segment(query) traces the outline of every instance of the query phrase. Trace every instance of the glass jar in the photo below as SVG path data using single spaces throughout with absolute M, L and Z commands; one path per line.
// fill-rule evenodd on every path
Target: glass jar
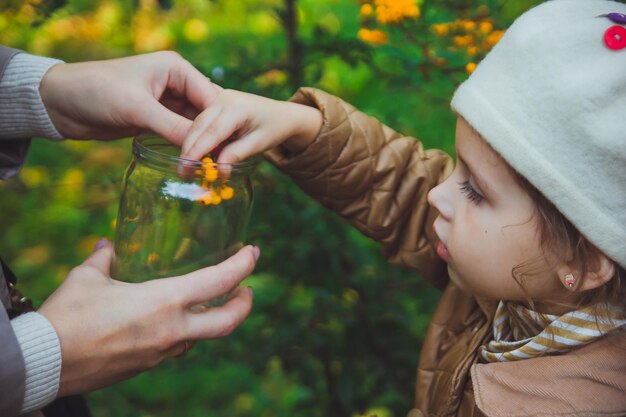
M 115 255 L 112 267 L 112 277 L 121 281 L 138 282 L 150 279 L 181 275 L 208 266 L 217 264 L 232 255 L 244 245 L 253 196 L 250 175 L 256 164 L 254 159 L 235 164 L 215 164 L 211 154 L 199 161 L 187 160 L 179 157 L 180 149 L 163 138 L 156 136 L 139 136 L 134 139 L 132 146 L 133 158 L 125 174 L 123 191 L 120 201 L 115 234 Z

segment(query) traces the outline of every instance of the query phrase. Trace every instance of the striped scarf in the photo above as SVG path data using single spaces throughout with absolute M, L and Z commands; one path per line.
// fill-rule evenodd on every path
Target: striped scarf
M 591 308 L 587 308 L 567 313 L 561 316 L 537 313 L 519 304 L 501 301 L 496 311 L 493 325 L 494 339 L 479 348 L 479 353 L 482 359 L 487 362 L 502 362 L 515 361 L 539 356 L 552 353 L 559 353 L 569 351 L 598 339 L 607 333 L 626 324 L 626 320 L 622 319 L 617 309 L 612 309 L 610 319 L 599 317 L 593 314 Z

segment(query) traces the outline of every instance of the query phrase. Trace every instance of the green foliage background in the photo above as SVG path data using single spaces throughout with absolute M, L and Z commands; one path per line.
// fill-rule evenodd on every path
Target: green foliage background
M 150 372 L 86 396 L 95 416 L 355 416 L 360 415 L 403 416 L 412 404 L 415 371 L 423 335 L 439 295 L 414 273 L 386 264 L 375 244 L 349 228 L 336 215 L 326 212 L 268 164 L 262 164 L 254 174 L 255 200 L 248 241 L 261 246 L 262 256 L 254 275 L 245 282 L 255 289 L 255 307 L 249 319 L 229 338 L 199 343 L 184 359 L 168 360 Z M 364 0 L 103 0 L 2 0 L 0 12 L 0 42 L 33 53 L 57 57 L 69 62 L 109 58 L 167 48 L 176 50 L 220 85 L 286 100 L 300 84 L 315 86 L 336 94 L 399 131 L 418 137 L 427 145 L 453 152 L 454 117 L 447 106 L 454 88 L 467 76 L 466 63 L 477 62 L 490 46 L 477 44 L 472 54 L 457 36 L 466 36 L 473 23 L 490 22 L 496 30 L 506 28 L 515 17 L 539 1 L 470 0 L 419 1 L 420 17 L 383 25 L 363 10 Z M 130 139 L 107 143 L 70 141 L 57 142 L 35 139 L 23 172 L 13 180 L 0 182 L 1 252 L 20 278 L 20 287 L 39 305 L 64 278 L 70 269 L 84 260 L 100 237 L 113 238 L 112 222 L 116 214 L 122 176 L 130 159 Z M 361 28 L 384 30 L 389 40 L 379 45 L 364 42 L 357 34 Z M 445 34 L 432 29 L 435 24 L 448 24 Z

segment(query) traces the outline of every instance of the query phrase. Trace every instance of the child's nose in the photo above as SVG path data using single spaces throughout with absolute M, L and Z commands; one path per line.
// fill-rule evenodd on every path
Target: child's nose
M 445 188 L 446 181 L 443 182 L 429 191 L 427 198 L 429 204 L 435 208 L 440 212 L 441 216 L 448 220 L 452 219 L 453 210 L 452 206 L 449 201 L 446 197 Z

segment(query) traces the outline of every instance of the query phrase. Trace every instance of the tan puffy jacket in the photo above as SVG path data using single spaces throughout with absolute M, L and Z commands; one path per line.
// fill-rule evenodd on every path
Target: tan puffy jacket
M 478 364 L 477 348 L 492 338 L 491 323 L 497 303 L 478 299 L 461 291 L 448 281 L 445 265 L 437 256 L 434 249 L 435 236 L 431 226 L 438 213 L 427 204 L 427 192 L 446 178 L 454 167 L 450 157 L 439 150 L 424 150 L 419 140 L 401 135 L 334 96 L 311 88 L 302 88 L 291 100 L 317 108 L 323 113 L 323 126 L 317 137 L 309 143 L 291 140 L 268 152 L 266 157 L 281 170 L 290 175 L 296 184 L 326 207 L 338 213 L 363 233 L 380 243 L 386 257 L 390 262 L 415 269 L 444 293 L 433 316 L 420 357 L 417 373 L 415 408 L 409 412 L 408 417 L 429 416 L 626 416 L 626 332 L 621 331 L 566 354 L 507 363 Z

